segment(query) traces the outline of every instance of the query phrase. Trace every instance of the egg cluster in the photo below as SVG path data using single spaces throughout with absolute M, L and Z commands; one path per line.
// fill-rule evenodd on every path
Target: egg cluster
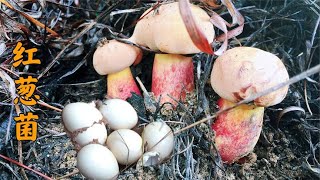
M 148 163 L 149 157 L 156 157 L 151 165 L 157 164 L 168 158 L 172 154 L 174 143 L 174 139 L 172 131 L 168 125 L 164 122 L 152 122 L 145 126 L 141 135 L 131 129 L 137 126 L 138 122 L 138 115 L 134 108 L 126 101 L 119 99 L 109 99 L 102 102 L 97 108 L 95 103 L 87 103 L 81 102 L 71 103 L 65 106 L 62 113 L 63 124 L 68 135 L 71 139 L 75 147 L 78 151 L 77 156 L 77 166 L 80 172 L 86 177 L 90 179 L 116 179 L 119 173 L 119 165 L 131 165 L 141 159 L 143 163 Z M 108 135 L 107 129 L 110 129 L 111 133 Z

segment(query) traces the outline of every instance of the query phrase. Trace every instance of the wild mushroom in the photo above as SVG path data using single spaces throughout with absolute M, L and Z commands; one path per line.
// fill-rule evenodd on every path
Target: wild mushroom
M 216 146 L 223 161 L 227 163 L 232 163 L 245 156 L 251 152 L 254 148 L 259 138 L 262 128 L 263 119 L 264 107 L 258 107 L 254 105 L 249 105 L 243 104 L 227 112 L 220 114 L 217 118 L 211 128 L 215 131 L 215 136 L 214 140 Z M 236 103 L 220 98 L 217 103 L 221 111 L 222 110 L 227 109 Z
M 141 17 L 136 26 L 133 34 L 127 41 L 143 46 L 147 47 L 155 51 L 159 51 L 172 54 L 192 54 L 201 52 L 192 41 L 179 12 L 179 6 L 178 2 L 164 4 L 154 10 L 151 8 L 146 11 Z M 153 87 L 160 87 L 161 85 L 170 84 L 171 88 L 168 92 L 166 88 L 153 88 L 153 91 L 157 98 L 162 94 L 164 98 L 160 102 L 169 101 L 175 105 L 177 103 L 167 96 L 169 93 L 174 99 L 179 99 L 181 93 L 185 90 L 189 92 L 193 90 L 193 70 L 193 66 L 191 58 L 175 55 L 156 55 L 153 71 L 153 75 L 161 75 L 165 72 L 169 77 L 175 77 L 174 81 L 167 79 L 155 78 L 158 80 L 153 80 Z M 122 43 L 115 40 L 112 40 L 103 46 L 97 49 L 94 56 L 94 64 L 96 71 L 100 74 L 107 74 L 117 72 L 129 66 L 135 61 L 140 58 L 142 54 L 140 49 L 134 46 Z M 191 11 L 195 21 L 200 30 L 205 36 L 208 42 L 212 44 L 214 37 L 214 28 L 207 13 L 197 5 L 191 5 Z M 180 74 L 175 76 L 176 69 L 181 69 Z M 182 60 L 187 60 L 188 63 L 181 63 Z M 133 82 L 129 77 L 127 81 Z M 192 84 L 183 84 L 186 82 L 190 83 Z M 129 87 L 134 87 L 130 83 Z M 170 68 L 175 71 L 169 71 Z M 110 83 L 114 87 L 114 83 Z M 171 91 L 173 88 L 174 92 Z
M 259 93 L 280 83 L 287 81 L 289 77 L 287 70 L 281 60 L 273 54 L 256 48 L 248 47 L 237 47 L 226 51 L 222 56 L 217 58 L 214 64 L 211 75 L 211 86 L 218 95 L 223 98 L 233 102 L 237 102 L 247 98 L 254 94 Z M 285 97 L 288 90 L 288 86 L 284 87 L 254 100 L 255 105 L 267 107 L 280 103 Z
M 184 101 L 186 96 L 186 92 L 192 92 L 194 89 L 194 81 L 193 70 L 194 66 L 193 65 L 192 58 L 180 55 L 172 54 L 156 54 L 154 60 L 152 76 L 152 85 L 151 90 L 158 99 L 161 95 L 160 104 L 167 102 L 171 103 L 176 106 L 177 102 L 173 100 L 175 99 Z
M 248 98 L 253 95 L 261 92 L 289 79 L 288 73 L 282 61 L 276 56 L 268 52 L 256 48 L 248 47 L 237 47 L 227 51 L 221 56 L 217 58 L 214 64 L 211 75 L 211 84 L 214 90 L 222 99 L 217 102 L 221 109 L 225 109 L 244 99 Z M 246 155 L 252 151 L 258 140 L 262 126 L 264 107 L 266 107 L 280 103 L 285 97 L 288 90 L 288 86 L 253 100 L 255 105 L 242 105 L 232 110 L 219 115 L 212 128 L 215 132 L 215 143 L 223 161 L 231 163 Z
M 107 75 L 107 93 L 108 97 L 113 98 L 128 99 L 126 98 L 131 97 L 131 93 L 133 92 L 140 95 L 140 91 L 133 77 L 131 72 L 130 67 L 134 62 L 137 63 L 141 61 L 142 55 L 142 51 L 138 48 L 132 45 L 127 44 L 119 42 L 115 40 L 109 40 L 101 43 L 97 48 L 93 56 L 93 65 L 96 71 L 101 75 Z
M 131 72 L 130 67 L 128 67 L 123 70 L 116 73 L 109 74 L 107 77 L 107 96 L 110 98 L 118 98 L 124 100 L 125 100 L 131 96 L 133 92 L 139 95 L 141 95 L 139 88 L 136 83 L 134 78 Z
M 180 99 L 184 100 L 187 92 L 192 92 L 194 89 L 193 62 L 191 57 L 186 57 L 178 54 L 192 54 L 201 52 L 193 43 L 188 33 L 179 11 L 178 1 L 173 3 L 165 4 L 155 10 L 149 9 L 140 17 L 143 17 L 136 25 L 133 35 L 130 40 L 138 44 L 149 47 L 150 49 L 159 50 L 165 53 L 171 53 L 169 54 L 156 54 L 154 60 L 152 79 L 152 91 L 157 98 L 162 97 L 160 103 L 169 102 L 175 106 L 178 103 L 173 99 Z M 195 5 L 191 5 L 191 11 L 198 26 L 205 36 L 210 44 L 214 38 L 214 31 L 213 26 L 207 13 L 199 7 Z
M 184 100 L 187 92 L 192 92 L 194 89 L 193 62 L 191 57 L 186 57 L 177 54 L 192 54 L 201 52 L 193 43 L 188 33 L 179 11 L 178 1 L 174 3 L 166 4 L 159 7 L 156 11 L 152 11 L 148 14 L 136 25 L 135 32 L 137 32 L 135 38 L 136 42 L 147 46 L 152 49 L 157 49 L 168 54 L 156 54 L 154 61 L 152 79 L 152 91 L 157 98 L 162 97 L 160 103 L 169 102 L 176 106 L 177 102 L 173 99 L 180 99 Z M 210 18 L 206 12 L 196 5 L 191 5 L 191 11 L 198 26 L 205 35 L 210 44 L 214 38 L 214 32 L 213 25 L 209 22 Z M 143 36 L 140 31 L 145 25 L 149 25 L 150 32 L 152 32 L 151 36 L 152 38 L 141 41 L 144 38 L 137 38 Z
M 135 27 L 134 32 L 129 41 L 140 45 L 145 46 L 155 51 L 160 51 L 165 53 L 176 54 L 192 54 L 201 52 L 192 41 L 183 21 L 179 11 L 179 2 L 172 2 L 174 3 L 163 4 L 159 7 L 155 9 L 151 8 L 145 11 L 138 22 Z M 213 42 L 214 36 L 214 31 L 212 23 L 210 21 L 210 16 L 202 9 L 199 6 L 191 4 L 191 11 L 195 21 L 200 30 L 206 37 L 209 44 Z

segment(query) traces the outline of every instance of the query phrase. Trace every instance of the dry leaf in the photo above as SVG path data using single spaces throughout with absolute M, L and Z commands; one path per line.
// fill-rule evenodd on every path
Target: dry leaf
M 299 111 L 303 113 L 304 114 L 305 114 L 305 110 L 303 108 L 296 106 L 292 106 L 288 107 L 282 110 L 279 115 L 277 121 L 277 127 L 282 117 L 287 113 L 294 111 Z
M 238 24 L 239 26 L 229 31 L 228 30 L 228 35 L 226 36 L 223 34 L 217 37 L 216 40 L 219 41 L 225 41 L 225 38 L 229 39 L 234 37 L 242 33 L 244 25 L 244 19 L 242 15 L 239 12 L 234 6 L 232 2 L 229 0 L 221 0 L 222 4 L 226 6 L 228 10 L 228 11 L 232 17 L 232 22 L 231 26 Z
M 22 15 L 23 16 L 28 20 L 38 26 L 42 28 L 45 28 L 46 30 L 47 31 L 54 36 L 59 36 L 58 33 L 57 33 L 51 29 L 47 27 L 43 24 L 37 20 L 27 14 L 16 9 L 9 3 L 5 0 L 0 0 L 0 2 L 4 4 L 8 7 L 14 11 L 15 11 Z
M 220 48 L 216 51 L 215 50 L 214 54 L 220 56 L 218 55 L 222 55 L 227 48 L 228 42 L 228 33 L 227 26 L 225 21 L 221 16 L 214 12 L 212 12 L 213 14 L 210 19 L 210 22 L 215 26 L 224 32 L 225 33 L 221 35 L 224 36 L 224 41 Z
M 191 11 L 191 8 L 188 0 L 179 0 L 179 8 L 181 16 L 188 32 L 191 39 L 197 48 L 203 52 L 204 52 L 208 54 L 212 54 L 214 53 L 210 45 L 202 31 L 198 28 Z

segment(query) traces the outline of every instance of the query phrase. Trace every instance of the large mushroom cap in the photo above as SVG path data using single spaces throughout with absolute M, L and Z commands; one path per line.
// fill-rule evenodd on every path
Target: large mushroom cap
M 130 66 L 136 61 L 140 61 L 142 57 L 142 51 L 138 48 L 132 45 L 127 44 L 120 42 L 116 40 L 105 41 L 101 46 L 98 46 L 93 56 L 93 65 L 95 69 L 100 75 L 104 75 L 118 72 Z
M 177 2 L 172 3 L 164 4 L 152 11 L 151 7 L 140 17 L 143 17 L 136 25 L 133 35 L 131 38 L 134 42 L 141 45 L 146 46 L 153 50 L 159 50 L 166 53 L 177 54 L 192 54 L 201 52 L 193 43 L 188 33 L 179 11 L 179 6 Z M 209 16 L 205 11 L 198 6 L 191 4 L 191 10 L 196 23 L 206 37 L 209 43 L 212 43 L 215 35 L 214 29 Z
M 217 58 L 214 64 L 211 75 L 211 84 L 215 92 L 221 97 L 233 102 L 237 102 L 247 98 L 254 94 L 261 92 L 289 79 L 288 73 L 284 65 L 280 59 L 273 54 L 256 48 L 248 47 L 237 47 L 227 51 L 221 56 Z M 254 102 L 256 105 L 265 107 L 274 105 L 280 103 L 285 97 L 288 90 L 288 85 L 278 90 L 256 99 Z

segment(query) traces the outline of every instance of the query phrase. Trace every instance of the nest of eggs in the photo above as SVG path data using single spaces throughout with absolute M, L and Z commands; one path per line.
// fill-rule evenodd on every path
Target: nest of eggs
M 145 126 L 141 134 L 133 129 L 139 127 L 138 120 L 138 116 L 134 108 L 126 101 L 119 99 L 110 99 L 102 102 L 94 103 L 86 103 L 80 102 L 68 104 L 63 110 L 62 117 L 65 130 L 71 139 L 77 151 L 77 166 L 80 172 L 86 177 L 92 179 L 117 179 L 119 172 L 119 165 L 129 166 L 140 160 L 143 166 L 148 166 L 157 165 L 169 158 L 173 151 L 174 141 L 173 133 L 168 125 L 164 122 L 159 121 L 150 123 Z M 107 130 L 112 132 L 107 134 Z

